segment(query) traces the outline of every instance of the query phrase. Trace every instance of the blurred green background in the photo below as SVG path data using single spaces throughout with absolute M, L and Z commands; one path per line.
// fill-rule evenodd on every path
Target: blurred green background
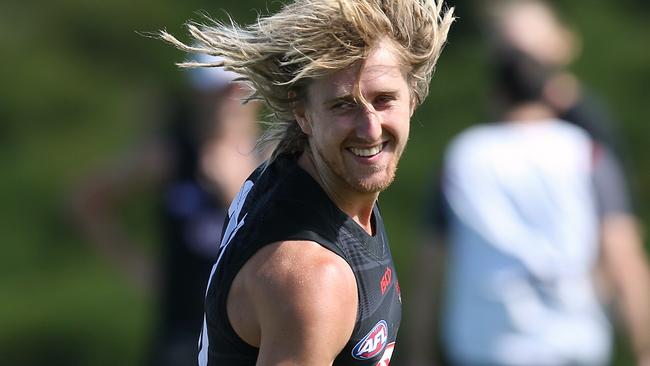
M 224 19 L 224 8 L 240 23 L 254 20 L 257 9 L 276 9 L 280 3 L 248 0 L 229 2 L 190 0 L 95 1 L 71 0 L 52 2 L 4 0 L 0 5 L 1 86 L 0 91 L 0 235 L 0 365 L 140 365 L 152 333 L 152 298 L 136 291 L 91 249 L 69 220 L 69 197 L 81 177 L 122 153 L 159 124 L 162 95 L 167 90 L 181 87 L 183 74 L 172 65 L 185 56 L 161 42 L 139 36 L 135 31 L 154 31 L 164 28 L 186 40 L 183 24 L 187 19 L 201 19 L 194 11 L 207 10 L 213 17 Z M 466 126 L 486 119 L 487 73 L 483 41 L 473 22 L 467 2 L 457 2 L 460 19 L 453 30 L 432 82 L 430 97 L 414 118 L 410 145 L 400 168 L 397 181 L 382 197 L 383 209 L 406 300 L 408 298 L 410 274 L 408 269 L 416 243 L 418 215 L 428 179 L 440 160 L 442 150 L 451 137 Z M 649 6 L 646 1 L 571 0 L 557 3 L 570 23 L 583 35 L 583 54 L 572 70 L 608 102 L 624 140 L 624 154 L 640 217 L 646 228 L 650 222 L 650 126 L 647 122 L 650 89 Z M 122 209 L 142 246 L 155 255 L 158 251 L 154 197 L 145 195 Z M 631 364 L 627 343 L 620 342 L 617 349 L 617 365 Z M 399 349 L 393 364 L 399 365 Z

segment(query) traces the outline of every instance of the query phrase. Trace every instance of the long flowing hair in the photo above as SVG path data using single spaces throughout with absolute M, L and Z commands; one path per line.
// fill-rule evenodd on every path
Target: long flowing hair
M 428 94 L 430 80 L 440 53 L 446 41 L 450 25 L 454 21 L 453 8 L 444 10 L 442 0 L 298 0 L 285 5 L 278 13 L 259 17 L 255 23 L 242 27 L 231 20 L 227 23 L 209 19 L 206 24 L 191 22 L 186 25 L 192 38 L 192 46 L 184 43 L 165 31 L 159 32 L 159 37 L 180 49 L 190 53 L 202 53 L 220 57 L 224 60 L 216 63 L 204 63 L 193 61 L 179 63 L 179 67 L 222 67 L 242 75 L 241 81 L 249 83 L 253 91 L 245 101 L 263 100 L 271 111 L 270 119 L 265 122 L 267 126 L 257 145 L 263 149 L 274 145 L 271 160 L 280 154 L 304 151 L 308 139 L 300 129 L 293 115 L 293 105 L 304 98 L 310 81 L 347 67 L 366 58 L 370 51 L 380 40 L 388 38 L 405 66 L 416 104 L 421 104 Z

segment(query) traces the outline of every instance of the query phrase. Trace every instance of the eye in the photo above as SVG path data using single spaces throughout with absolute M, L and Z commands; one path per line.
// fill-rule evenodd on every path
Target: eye
M 332 105 L 330 109 L 337 111 L 344 111 L 356 108 L 357 104 L 353 101 L 341 100 Z
M 373 105 L 377 108 L 386 107 L 390 105 L 390 103 L 396 100 L 396 98 L 394 95 L 386 94 L 379 94 L 374 100 Z

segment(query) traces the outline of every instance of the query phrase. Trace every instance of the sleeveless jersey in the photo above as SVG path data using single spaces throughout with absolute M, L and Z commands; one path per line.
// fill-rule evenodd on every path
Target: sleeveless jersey
M 297 157 L 286 155 L 279 157 L 268 166 L 258 168 L 247 180 L 228 211 L 228 218 L 223 231 L 218 259 L 213 268 L 206 293 L 204 326 L 200 338 L 199 366 L 227 365 L 232 366 L 244 366 L 255 365 L 259 349 L 243 341 L 234 331 L 228 319 L 226 308 L 227 298 L 233 279 L 248 259 L 264 246 L 278 241 L 295 240 L 307 240 L 316 242 L 340 256 L 349 264 L 355 276 L 358 292 L 358 306 L 356 323 L 351 338 L 334 362 L 334 366 L 389 365 L 401 317 L 401 302 L 400 291 L 382 219 L 377 204 L 373 209 L 374 236 L 368 235 L 363 229 L 332 202 L 317 182 L 296 163 Z M 324 324 L 337 319 L 323 319 Z

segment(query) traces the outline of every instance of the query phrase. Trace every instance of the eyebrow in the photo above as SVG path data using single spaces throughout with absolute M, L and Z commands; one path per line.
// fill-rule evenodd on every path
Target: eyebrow
M 331 98 L 327 99 L 323 102 L 323 105 L 329 106 L 341 101 L 349 102 L 352 101 L 356 101 L 357 98 L 350 93 L 342 94 L 340 95 L 336 95 Z M 387 88 L 387 89 L 378 90 L 373 93 L 375 95 L 397 95 L 400 91 L 397 89 L 391 89 Z
M 326 99 L 323 103 L 323 105 L 328 106 L 330 106 L 339 102 L 343 101 L 344 102 L 349 102 L 356 101 L 356 99 L 351 93 L 349 94 L 343 94 L 339 96 L 335 96 L 329 99 Z

